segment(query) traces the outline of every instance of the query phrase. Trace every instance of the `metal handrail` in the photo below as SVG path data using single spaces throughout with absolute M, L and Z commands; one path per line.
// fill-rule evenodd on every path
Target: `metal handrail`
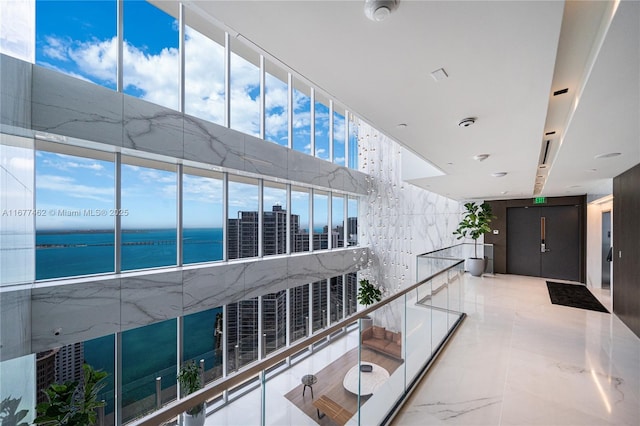
M 268 358 L 250 364 L 247 369 L 233 373 L 217 382 L 190 394 L 185 398 L 175 401 L 148 415 L 129 424 L 137 426 L 156 426 L 177 417 L 185 411 L 199 404 L 203 403 L 257 376 L 264 371 L 293 355 L 362 318 L 376 310 L 409 293 L 439 275 L 450 270 L 465 261 L 457 258 L 457 262 L 427 277 L 415 284 L 388 297 L 381 301 L 370 306 L 331 326 L 316 333 L 304 340 L 286 348 L 271 353 Z

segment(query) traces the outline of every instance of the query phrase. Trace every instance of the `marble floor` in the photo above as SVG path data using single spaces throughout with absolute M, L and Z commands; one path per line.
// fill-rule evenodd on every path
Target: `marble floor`
M 550 304 L 545 279 L 507 275 L 488 276 L 477 278 L 464 275 L 464 311 L 469 315 L 437 362 L 393 421 L 395 425 L 640 425 L 640 340 L 615 315 Z M 611 311 L 611 299 L 609 290 L 590 289 L 598 299 Z

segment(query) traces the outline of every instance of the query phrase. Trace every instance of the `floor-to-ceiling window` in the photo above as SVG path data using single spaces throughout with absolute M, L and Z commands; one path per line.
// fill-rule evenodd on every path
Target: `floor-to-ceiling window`
M 183 264 L 221 260 L 223 259 L 223 223 L 224 219 L 223 198 L 223 173 L 202 169 L 185 167 L 182 182 L 183 192 L 182 196 L 183 204 L 182 212 L 183 224 Z
M 227 243 L 228 259 L 254 257 L 258 255 L 259 204 L 259 193 L 258 180 L 239 176 L 230 176 L 228 184 L 228 204 Z
M 269 181 L 264 181 L 263 190 L 263 203 L 264 207 L 262 232 L 263 234 L 263 255 L 266 256 L 279 254 L 283 254 L 287 252 L 287 192 L 286 185 Z
M 123 157 L 121 172 L 121 201 L 122 211 L 127 213 L 121 216 L 122 236 L 121 250 L 122 270 L 130 270 L 175 265 L 177 261 L 176 222 L 176 166 L 171 164 L 134 157 Z
M 36 185 L 35 204 L 37 213 L 35 217 L 36 229 L 36 279 L 45 279 L 90 274 L 114 272 L 114 259 L 115 189 L 113 156 L 79 148 L 72 148 L 50 144 L 41 144 L 43 148 L 55 148 L 60 152 L 37 150 L 35 157 Z M 73 153 L 63 155 L 64 151 Z

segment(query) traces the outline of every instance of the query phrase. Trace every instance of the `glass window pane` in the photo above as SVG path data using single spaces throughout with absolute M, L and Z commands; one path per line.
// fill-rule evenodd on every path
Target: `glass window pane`
M 310 197 L 308 189 L 299 187 L 292 187 L 291 192 L 291 224 L 292 252 L 300 252 L 309 251 L 309 221 L 310 217 L 309 212 L 309 203 Z
M 183 178 L 183 264 L 221 260 L 223 259 L 223 182 L 221 173 L 185 168 Z
M 228 245 L 228 259 L 254 257 L 258 255 L 258 228 L 259 196 L 258 183 L 257 179 L 243 178 L 236 176 L 230 176 L 228 184 L 228 198 L 229 202 L 228 211 L 227 237 Z
M 348 197 L 348 206 L 347 229 L 347 236 L 348 246 L 353 246 L 358 244 L 358 199 L 353 197 Z
M 327 323 L 327 282 L 325 280 L 312 283 L 312 317 L 313 333 L 320 329 L 326 327 Z
M 342 111 L 339 112 L 334 110 L 333 119 L 333 161 L 334 163 L 342 166 L 346 165 L 345 152 L 345 132 L 346 134 L 344 112 Z
M 293 102 L 293 149 L 311 155 L 311 104 L 310 91 L 309 87 L 299 82 L 294 81 Z
M 264 207 L 263 226 L 263 255 L 266 256 L 286 253 L 286 249 L 287 235 L 286 231 L 287 219 L 287 194 L 285 185 L 265 181 L 263 188 L 263 203 Z
M 349 273 L 345 275 L 346 281 L 345 295 L 346 313 L 347 316 L 353 314 L 357 311 L 357 294 L 358 286 L 357 273 Z
M 269 63 L 266 64 L 267 71 L 265 75 L 265 139 L 276 143 L 283 146 L 288 146 L 288 93 L 287 74 Z
M 224 46 L 186 25 L 185 30 L 185 42 L 184 46 L 185 56 L 185 113 L 217 124 L 224 125 L 225 113 L 225 79 L 224 56 Z M 187 13 L 187 23 L 190 15 Z
M 201 360 L 204 360 L 205 384 L 222 377 L 222 351 L 223 311 L 222 306 L 193 314 L 184 316 L 183 331 L 183 356 L 184 362 L 192 360 L 199 364 Z
M 299 339 L 306 337 L 308 333 L 309 317 L 309 285 L 307 284 L 290 289 L 290 307 L 291 311 L 290 316 L 290 341 L 293 342 Z
M 36 64 L 116 90 L 117 45 L 116 28 L 116 1 L 56 1 L 36 0 Z
M 345 233 L 344 224 L 344 205 L 345 197 L 338 195 L 333 195 L 332 200 L 332 243 L 333 243 L 332 247 L 335 248 L 344 247 L 344 237 Z
M 179 109 L 179 26 L 177 20 L 146 1 L 130 0 L 124 0 L 124 33 L 123 66 L 124 93 L 173 109 Z
M 328 249 L 328 193 L 315 190 L 313 197 L 313 249 L 315 250 Z
M 358 128 L 356 120 L 354 116 L 350 113 L 350 118 L 348 123 L 349 129 L 349 152 L 348 167 L 352 169 L 358 169 L 359 165 L 358 132 Z
M 263 353 L 268 354 L 286 345 L 286 322 L 287 318 L 286 305 L 286 290 L 262 296 L 262 322 L 265 348 Z
M 260 136 L 260 69 L 258 65 L 258 55 L 251 52 L 251 57 L 246 56 L 244 57 L 235 52 L 235 45 L 234 50 L 231 54 L 230 87 L 230 99 L 231 105 L 230 128 L 255 136 Z
M 227 340 L 228 354 L 227 358 L 228 372 L 232 372 L 253 361 L 258 359 L 258 298 L 253 299 L 227 305 Z
M 122 228 L 122 251 L 121 256 L 122 270 L 127 270 L 176 265 L 176 179 L 175 166 L 169 164 L 131 158 L 123 158 L 121 178 L 121 203 L 123 210 L 127 214 L 122 216 L 121 222 Z
M 36 209 L 43 214 L 36 215 L 36 279 L 42 279 L 110 272 L 114 271 L 114 213 L 115 196 L 114 163 L 103 159 L 41 151 L 36 151 Z M 79 148 L 77 152 L 85 152 Z
M 338 276 L 330 279 L 330 297 L 329 301 L 330 305 L 330 315 L 331 323 L 337 322 L 343 318 L 343 276 Z
M 115 335 L 108 335 L 102 337 L 90 340 L 84 342 L 83 346 L 84 354 L 84 362 L 92 366 L 94 370 L 107 372 L 108 376 L 104 380 L 105 386 L 99 394 L 98 399 L 106 401 L 105 412 L 105 425 L 115 425 L 115 419 L 114 413 L 115 405 L 115 395 L 114 391 L 115 369 Z
M 320 101 L 315 101 L 315 156 L 322 159 L 329 160 L 329 131 L 330 133 L 329 124 L 329 107 Z
M 177 351 L 177 327 L 175 319 L 169 320 L 122 332 L 122 402 L 123 408 L 122 417 L 123 423 L 130 421 L 144 414 L 155 410 L 156 379 L 161 378 L 162 404 L 176 399 Z

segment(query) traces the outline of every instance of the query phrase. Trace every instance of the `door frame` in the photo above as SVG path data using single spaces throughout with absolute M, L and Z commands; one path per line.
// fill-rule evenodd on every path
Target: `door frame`
M 494 245 L 494 269 L 495 273 L 499 273 L 506 274 L 507 254 L 507 208 L 514 207 L 522 207 L 575 205 L 579 206 L 580 216 L 580 235 L 579 240 L 580 262 L 579 275 L 581 283 L 586 283 L 586 236 L 587 198 L 585 194 L 581 196 L 563 197 L 548 197 L 545 204 L 535 204 L 533 198 L 521 199 L 486 201 L 491 205 L 493 213 L 495 217 L 490 224 L 493 232 L 485 234 L 484 239 L 485 243 Z

